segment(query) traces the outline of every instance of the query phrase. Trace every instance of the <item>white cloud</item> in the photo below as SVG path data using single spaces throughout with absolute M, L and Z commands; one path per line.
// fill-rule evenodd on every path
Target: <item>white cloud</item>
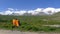
M 12 14 L 13 12 L 8 10 L 7 11 L 6 10 L 4 14 L 8 15 L 6 14 Z
M 46 8 L 42 11 L 44 12 L 48 14 L 49 14 L 50 11 L 52 15 L 55 11 L 55 8 L 47 7 L 49 8 Z
M 30 14 L 35 15 L 39 13 L 40 12 L 42 12 L 42 8 L 38 8 L 34 10 L 29 10 L 28 13 L 32 13 Z
M 60 8 L 53 8 L 49 7 L 47 8 L 38 8 L 34 10 L 30 10 L 26 11 L 27 10 L 21 10 L 17 9 L 9 8 L 5 11 L 1 11 L 0 14 L 5 15 L 11 14 L 14 13 L 19 13 L 17 14 L 22 15 L 27 12 L 28 13 L 32 13 L 30 14 L 35 15 L 39 13 L 39 12 L 43 12 L 47 14 L 50 14 L 47 12 L 51 11 L 51 14 L 58 12 L 60 12 Z
M 0 12 L 0 14 L 4 15 L 3 14 L 3 12 Z
M 18 14 L 22 15 L 27 12 L 22 10 L 20 11 L 16 11 L 13 13 L 18 13 Z
M 43 8 L 38 8 L 33 11 L 40 12 L 41 12 Z
M 13 8 L 9 8 L 6 10 L 15 10 Z
M 55 12 L 60 12 L 60 8 L 56 8 L 58 9 L 55 9 Z

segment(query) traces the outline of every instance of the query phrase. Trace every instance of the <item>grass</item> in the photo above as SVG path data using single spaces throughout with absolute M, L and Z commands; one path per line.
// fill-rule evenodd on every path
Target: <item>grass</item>
M 55 20 L 50 16 L 10 16 L 6 15 L 8 16 L 2 15 L 0 17 L 0 29 L 5 29 L 12 30 L 12 19 L 17 18 L 19 21 L 20 19 L 21 26 L 18 27 L 20 28 L 13 28 L 14 30 L 27 31 L 36 31 L 34 32 L 39 31 L 50 32 L 54 31 L 52 32 L 56 31 L 58 32 L 59 30 L 60 32 L 60 28 L 53 27 L 43 26 L 41 25 L 50 25 L 59 24 L 60 26 L 60 21 L 59 20 Z

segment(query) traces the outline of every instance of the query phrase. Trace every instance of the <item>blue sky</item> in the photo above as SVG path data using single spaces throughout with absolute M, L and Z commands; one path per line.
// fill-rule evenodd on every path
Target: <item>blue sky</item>
M 44 8 L 51 7 L 56 8 L 60 8 L 60 0 L 0 0 L 0 11 L 3 10 L 7 9 L 8 8 L 18 9 L 23 10 L 27 10 L 39 8 Z

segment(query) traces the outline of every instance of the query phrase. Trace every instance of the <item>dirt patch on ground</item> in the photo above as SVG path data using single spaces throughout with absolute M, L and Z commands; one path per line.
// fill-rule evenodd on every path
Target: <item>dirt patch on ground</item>
M 56 32 L 23 32 L 17 31 L 5 30 L 0 30 L 0 34 L 60 34 L 60 33 Z

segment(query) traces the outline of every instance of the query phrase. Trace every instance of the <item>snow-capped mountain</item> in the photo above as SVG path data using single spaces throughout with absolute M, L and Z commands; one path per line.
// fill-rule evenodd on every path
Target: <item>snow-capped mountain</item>
M 50 7 L 46 8 L 38 8 L 34 10 L 27 10 L 29 11 L 24 10 L 20 10 L 9 8 L 5 11 L 0 11 L 0 14 L 3 15 L 44 15 L 53 14 L 59 12 L 60 12 L 60 8 L 53 8 Z

